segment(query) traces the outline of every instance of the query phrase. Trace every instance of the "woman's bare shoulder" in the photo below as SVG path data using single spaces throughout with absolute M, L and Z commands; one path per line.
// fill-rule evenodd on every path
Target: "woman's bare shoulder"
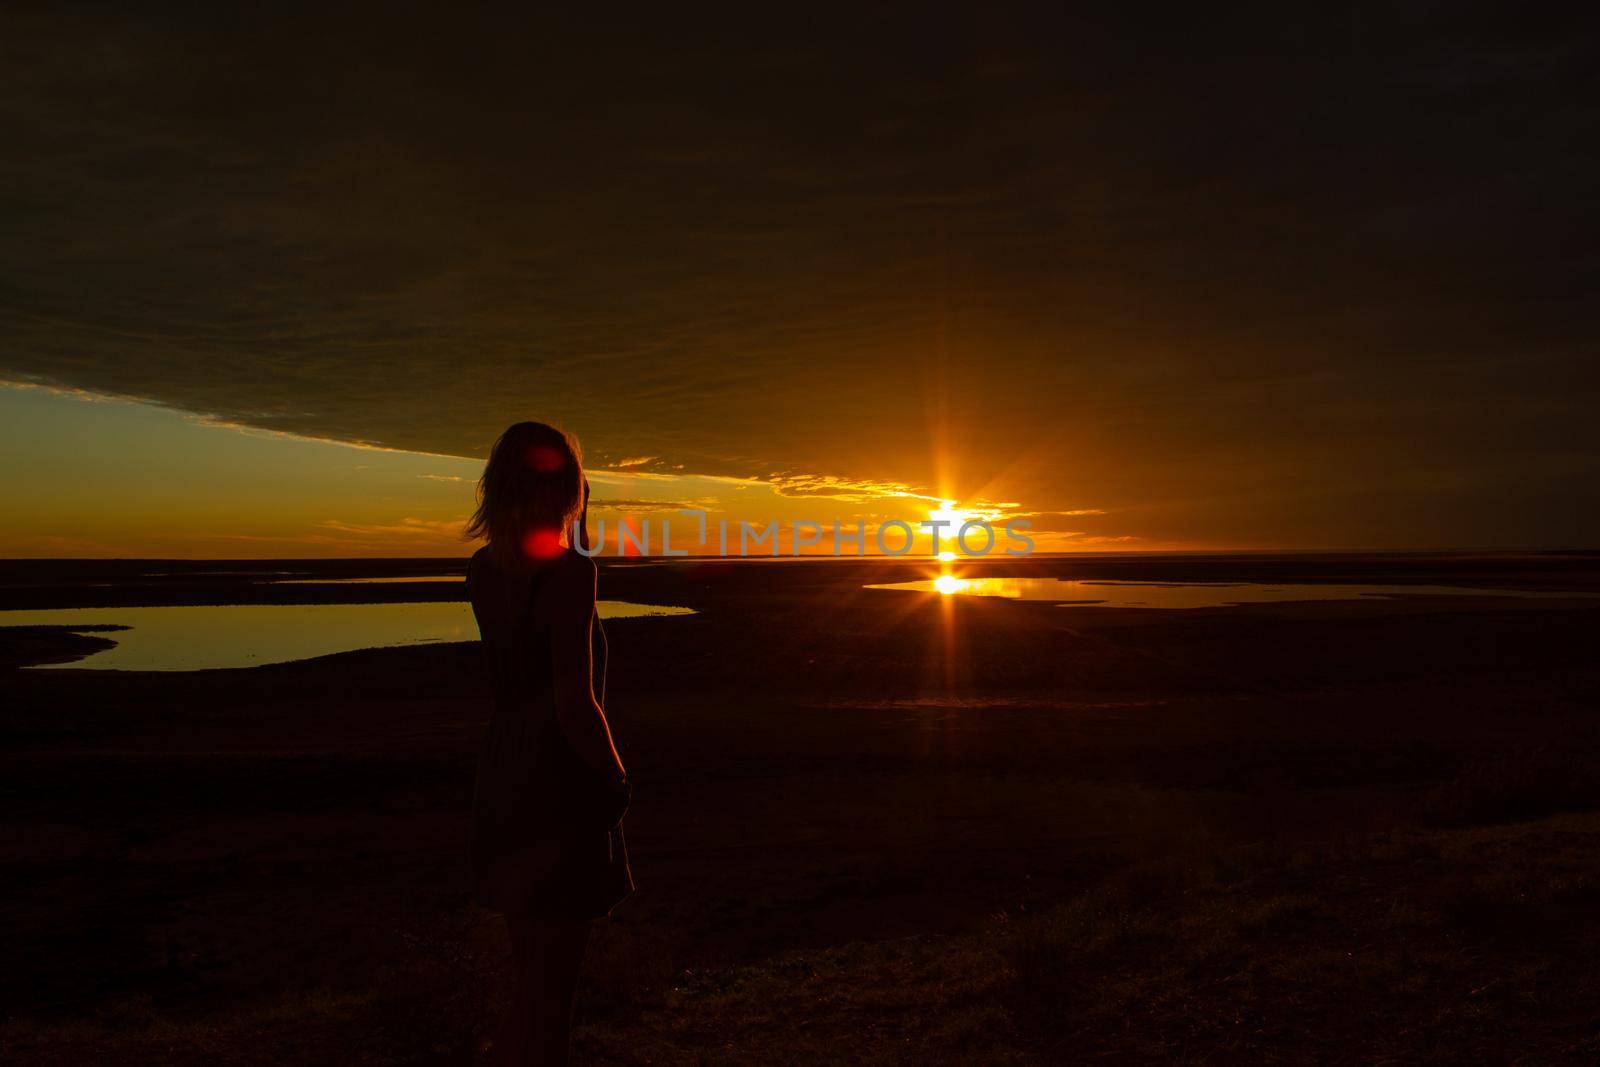
M 543 598 L 552 617 L 559 619 L 572 619 L 575 623 L 586 617 L 595 609 L 596 569 L 593 561 L 574 552 L 548 563 L 547 580 L 542 584 L 545 591 Z
M 597 567 L 592 559 L 576 551 L 569 551 L 551 563 L 553 584 L 566 595 L 586 595 L 592 598 L 594 594 L 597 572 Z

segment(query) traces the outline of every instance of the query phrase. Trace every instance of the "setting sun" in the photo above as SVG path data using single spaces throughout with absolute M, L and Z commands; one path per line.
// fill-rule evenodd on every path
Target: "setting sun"
M 942 522 L 947 525 L 938 529 L 932 550 L 940 562 L 954 562 L 958 557 L 958 553 L 952 548 L 940 548 L 944 544 L 954 545 L 963 524 L 984 517 L 978 513 L 956 507 L 956 500 L 944 499 L 940 506 L 929 511 L 929 518 L 933 523 Z

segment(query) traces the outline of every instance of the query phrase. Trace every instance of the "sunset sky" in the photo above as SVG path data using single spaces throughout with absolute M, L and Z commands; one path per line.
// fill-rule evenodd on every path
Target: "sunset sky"
M 695 26 L 674 9 L 589 22 L 570 12 L 329 14 L 316 5 L 154 15 L 72 4 L 0 14 L 7 152 L 0 170 L 0 556 L 452 555 L 487 446 L 509 421 L 542 418 L 578 433 L 592 469 L 597 517 L 655 516 L 693 505 L 730 520 L 921 520 L 944 499 L 988 516 L 1028 516 L 1050 550 L 1372 547 L 1571 547 L 1600 541 L 1595 282 L 1598 62 L 1587 28 L 1550 13 L 1513 21 L 1472 5 L 1340 6 L 1293 14 L 1278 5 L 1093 21 L 1028 9 L 942 14 L 915 7 L 784 17 L 741 9 Z

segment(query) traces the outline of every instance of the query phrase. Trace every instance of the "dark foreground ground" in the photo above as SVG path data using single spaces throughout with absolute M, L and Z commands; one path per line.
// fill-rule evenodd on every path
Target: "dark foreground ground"
M 605 569 L 602 596 L 696 607 L 696 617 L 613 621 L 610 706 L 638 791 L 628 826 L 640 892 L 599 928 L 585 977 L 577 1055 L 591 1063 L 1040 1062 L 1596 1062 L 1600 1041 L 1600 601 L 1408 600 L 1142 613 L 858 590 L 862 581 L 909 579 L 922 564 L 711 563 Z M 473 645 L 376 650 L 253 670 L 166 674 L 21 671 L 15 666 L 95 647 L 96 637 L 0 631 L 4 704 L 0 1059 L 7 1063 L 471 1063 L 492 1026 L 504 958 L 497 923 L 469 905 L 464 846 L 474 748 L 488 705 Z M 1594 556 L 1033 560 L 1012 567 L 1066 576 L 1451 583 L 1600 591 Z M 204 574 L 132 582 L 136 566 L 0 564 L 0 607 L 232 601 L 286 596 Z M 416 598 L 439 589 L 314 587 L 295 596 Z M 377 564 L 319 565 L 330 574 Z

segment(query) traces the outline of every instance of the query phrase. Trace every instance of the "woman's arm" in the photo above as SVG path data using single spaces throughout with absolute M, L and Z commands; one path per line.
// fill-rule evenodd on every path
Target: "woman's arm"
M 570 562 L 563 561 L 553 579 L 553 607 L 551 649 L 557 719 L 574 752 L 607 780 L 619 786 L 626 777 L 603 711 L 593 693 L 591 631 L 595 605 L 595 567 L 592 561 L 579 557 Z

